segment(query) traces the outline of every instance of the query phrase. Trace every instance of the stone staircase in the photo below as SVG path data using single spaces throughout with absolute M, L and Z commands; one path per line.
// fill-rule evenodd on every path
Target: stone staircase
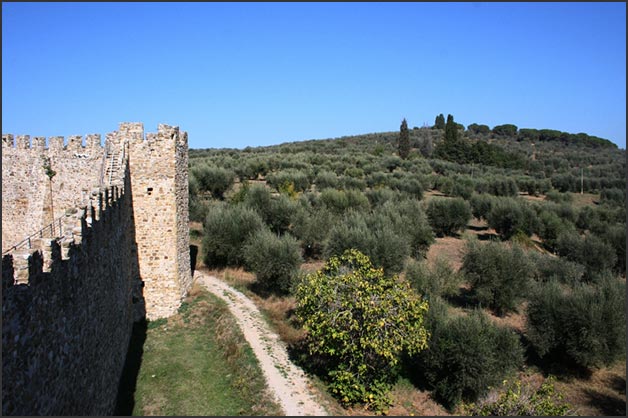
M 103 165 L 101 181 L 101 187 L 108 187 L 117 182 L 121 181 L 124 175 L 124 159 L 125 155 L 124 148 L 124 144 L 111 144 L 106 150 L 103 161 Z

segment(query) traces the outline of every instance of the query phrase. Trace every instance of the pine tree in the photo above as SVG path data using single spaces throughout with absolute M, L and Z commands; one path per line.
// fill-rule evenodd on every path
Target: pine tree
M 409 132 L 406 119 L 404 118 L 401 124 L 400 129 L 400 134 L 399 138 L 398 151 L 399 157 L 403 159 L 407 159 L 410 151 L 410 143 Z

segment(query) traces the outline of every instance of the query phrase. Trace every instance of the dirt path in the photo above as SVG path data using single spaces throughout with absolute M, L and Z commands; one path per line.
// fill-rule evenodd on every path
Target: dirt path
M 276 334 L 269 328 L 255 304 L 244 295 L 216 277 L 207 275 L 197 270 L 194 274 L 194 279 L 218 297 L 225 301 L 238 323 L 246 339 L 259 361 L 260 365 L 269 387 L 287 416 L 301 416 L 308 415 L 321 416 L 328 415 L 324 408 L 317 402 L 311 388 L 311 384 L 302 370 L 290 361 L 285 347 Z

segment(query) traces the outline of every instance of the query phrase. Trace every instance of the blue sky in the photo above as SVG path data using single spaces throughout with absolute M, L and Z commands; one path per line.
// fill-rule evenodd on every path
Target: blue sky
M 436 114 L 452 114 L 458 123 L 497 125 L 511 122 L 521 128 L 550 128 L 574 133 L 583 132 L 611 140 L 626 149 L 626 3 L 44 3 L 2 3 L 2 132 L 43 136 L 106 133 L 117 129 L 119 121 L 142 121 L 147 132 L 156 131 L 158 122 L 177 125 L 188 132 L 190 148 L 245 147 L 373 132 L 398 130 L 402 117 L 412 126 L 433 125 Z

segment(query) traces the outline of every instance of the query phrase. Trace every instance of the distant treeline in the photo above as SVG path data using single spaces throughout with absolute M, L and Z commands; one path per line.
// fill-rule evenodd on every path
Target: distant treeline
M 468 125 L 467 129 L 470 134 L 481 135 L 485 135 L 492 134 L 499 137 L 505 138 L 509 137 L 521 141 L 528 141 L 532 142 L 541 141 L 550 141 L 596 148 L 617 148 L 617 145 L 606 139 L 601 138 L 583 133 L 573 134 L 551 129 L 536 129 L 526 128 L 518 129 L 517 125 L 509 124 L 497 125 L 491 130 L 487 125 L 473 124 Z M 433 128 L 437 128 L 436 124 Z

